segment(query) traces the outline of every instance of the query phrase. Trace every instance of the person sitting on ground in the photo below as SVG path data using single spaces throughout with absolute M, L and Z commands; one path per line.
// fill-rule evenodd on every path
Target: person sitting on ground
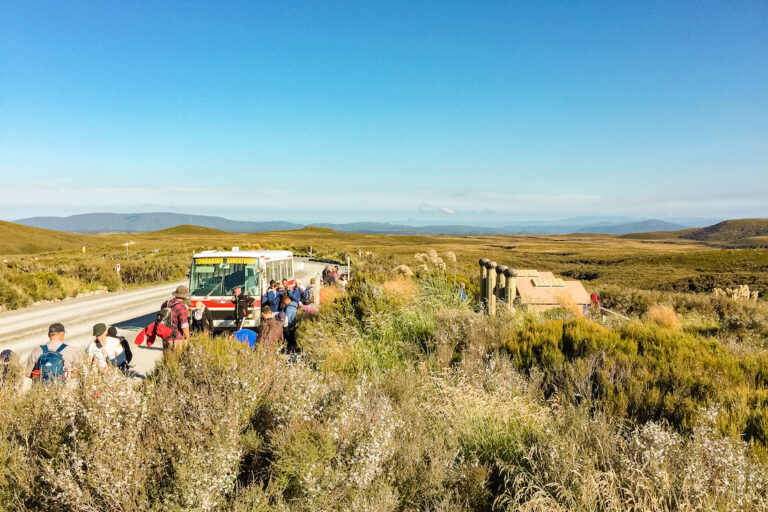
M 125 353 L 120 343 L 119 339 L 108 336 L 108 331 L 107 326 L 103 323 L 98 323 L 93 326 L 93 333 L 94 339 L 86 349 L 86 357 L 88 365 L 96 366 L 100 372 L 106 372 L 112 367 L 117 367 L 122 369 L 126 364 Z
M 259 343 L 264 344 L 276 345 L 284 343 L 283 325 L 274 317 L 273 311 L 269 305 L 264 305 L 261 309 L 261 322 L 257 330 L 258 334 Z
M 237 330 L 232 333 L 233 336 L 236 341 L 242 343 L 247 343 L 251 349 L 254 349 L 257 341 L 258 336 L 257 332 L 250 329 L 247 329 L 243 329 Z
M 132 352 L 130 344 L 126 338 L 120 334 L 119 329 L 115 326 L 110 326 L 107 332 L 107 336 L 113 338 L 117 339 L 122 347 L 125 353 L 125 365 L 120 369 L 125 373 L 129 370 L 129 366 L 132 360 Z
M 192 332 L 203 333 L 209 336 L 213 331 L 213 322 L 211 314 L 209 310 L 202 301 L 197 301 L 193 310 L 190 316 L 190 326 Z
M 236 329 L 237 330 L 241 329 L 250 312 L 250 308 L 252 308 L 255 302 L 255 298 L 242 293 L 242 289 L 239 285 L 234 288 L 234 297 L 231 301 L 235 306 L 235 313 L 234 317 Z
M 24 366 L 24 372 L 27 377 L 39 382 L 48 383 L 65 380 L 77 377 L 80 360 L 77 350 L 63 343 L 66 332 L 62 323 L 54 323 L 49 326 L 48 333 L 49 340 L 46 345 L 38 346 L 29 354 Z

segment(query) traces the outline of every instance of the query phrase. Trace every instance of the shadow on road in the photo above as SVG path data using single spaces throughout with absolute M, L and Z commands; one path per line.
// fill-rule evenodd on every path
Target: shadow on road
M 136 317 L 116 324 L 114 325 L 120 329 L 131 330 L 143 330 L 146 326 L 155 321 L 157 313 L 152 313 Z

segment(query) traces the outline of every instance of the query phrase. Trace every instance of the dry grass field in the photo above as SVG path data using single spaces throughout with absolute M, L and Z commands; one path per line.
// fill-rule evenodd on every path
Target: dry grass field
M 363 254 L 374 253 L 393 264 L 417 265 L 413 255 L 431 248 L 441 253 L 455 252 L 457 260 L 456 271 L 465 281 L 475 277 L 478 258 L 486 257 L 514 268 L 534 268 L 551 271 L 563 277 L 583 280 L 588 289 L 616 286 L 637 289 L 688 292 L 709 292 L 715 287 L 728 287 L 745 284 L 765 295 L 768 290 L 768 249 L 724 249 L 704 241 L 680 238 L 657 239 L 654 233 L 642 238 L 607 235 L 436 236 L 404 236 L 338 233 L 324 228 L 305 228 L 300 230 L 254 234 L 231 234 L 207 228 L 184 226 L 143 234 L 74 235 L 3 223 L 0 227 L 0 253 L 8 262 L 0 265 L 0 278 L 8 291 L 0 293 L 0 306 L 15 308 L 36 300 L 53 299 L 101 287 L 109 290 L 177 278 L 183 275 L 193 251 L 239 246 L 243 249 L 260 248 L 290 248 L 298 254 L 308 254 L 311 246 L 314 256 L 340 261 L 350 256 L 354 264 Z M 58 279 L 71 280 L 60 287 L 54 277 L 45 273 L 55 273 Z M 113 266 L 119 262 L 123 268 L 118 280 Z M 79 252 L 82 245 L 87 247 L 86 255 Z
M 221 337 L 195 337 L 180 355 L 163 362 L 140 384 L 114 374 L 85 373 L 76 384 L 59 389 L 22 390 L 19 366 L 12 363 L 0 389 L 0 509 L 25 511 L 166 510 L 237 511 L 623 511 L 768 511 L 768 304 L 712 295 L 711 287 L 746 283 L 765 293 L 768 250 L 728 249 L 695 239 L 618 237 L 602 235 L 461 237 L 355 235 L 315 229 L 238 236 L 192 226 L 136 235 L 74 236 L 66 247 L 61 234 L 32 232 L 10 226 L 21 240 L 35 239 L 36 251 L 11 247 L 0 270 L 0 296 L 7 307 L 21 307 L 32 300 L 54 300 L 86 290 L 113 289 L 177 278 L 184 274 L 193 250 L 224 248 L 288 248 L 330 259 L 353 258 L 353 278 L 346 290 L 328 288 L 318 314 L 301 314 L 297 341 L 302 353 L 293 359 L 260 346 L 255 351 Z M 504 309 L 493 319 L 480 312 L 471 294 L 480 256 L 516 267 L 548 269 L 560 275 L 584 279 L 588 289 L 599 290 L 603 304 L 629 317 L 592 318 L 564 309 L 541 313 Z M 455 254 L 458 279 L 469 282 L 470 301 L 458 300 L 451 252 Z M 114 269 L 116 261 L 124 267 L 119 279 Z

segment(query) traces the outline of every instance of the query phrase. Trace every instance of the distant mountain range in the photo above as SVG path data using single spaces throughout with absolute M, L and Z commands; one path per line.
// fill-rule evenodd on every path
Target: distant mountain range
M 578 217 L 552 222 L 530 222 L 497 227 L 489 227 L 469 225 L 435 225 L 419 226 L 373 222 L 363 222 L 336 224 L 322 223 L 311 225 L 330 228 L 340 232 L 407 235 L 434 234 L 441 235 L 534 234 L 563 234 L 576 233 L 621 234 L 656 231 L 673 231 L 685 229 L 689 226 L 653 219 L 639 221 L 620 217 Z M 87 234 L 110 233 L 132 233 L 156 231 L 182 225 L 193 225 L 211 228 L 233 233 L 252 233 L 300 229 L 307 225 L 281 221 L 262 222 L 235 221 L 220 217 L 159 212 L 130 214 L 110 213 L 95 213 L 75 215 L 66 217 L 32 217 L 13 221 L 19 224 L 58 231 Z

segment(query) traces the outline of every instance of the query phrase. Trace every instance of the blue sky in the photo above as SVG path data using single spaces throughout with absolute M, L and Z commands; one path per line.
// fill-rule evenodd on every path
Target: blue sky
M 0 12 L 0 219 L 104 211 L 168 211 L 213 214 L 248 220 L 339 221 L 377 220 L 476 224 L 585 215 L 623 215 L 648 218 L 768 216 L 768 2 L 206 2 L 38 2 L 2 0 Z

